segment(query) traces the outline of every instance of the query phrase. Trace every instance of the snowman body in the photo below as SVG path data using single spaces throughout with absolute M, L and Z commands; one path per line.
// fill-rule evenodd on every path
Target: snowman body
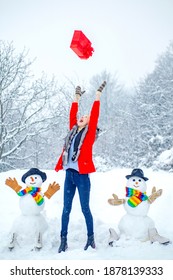
M 20 197 L 19 204 L 20 209 L 21 211 L 21 215 L 15 219 L 15 220 L 12 227 L 12 233 L 15 233 L 17 238 L 18 242 L 27 244 L 32 243 L 37 239 L 39 234 L 43 234 L 47 228 L 48 226 L 46 221 L 44 217 L 41 212 L 43 211 L 45 204 L 44 200 L 41 206 L 37 204 L 33 197 L 30 193 L 26 193 L 25 195 Z M 43 182 L 41 176 L 36 174 L 35 175 L 29 176 L 25 179 L 26 188 L 27 187 L 33 187 L 40 188 Z M 43 196 L 42 193 L 38 193 L 42 196 Z
M 130 197 L 126 197 L 124 205 L 125 211 L 126 209 L 126 214 L 122 217 L 119 223 L 119 227 L 120 233 L 126 236 L 126 238 L 135 238 L 144 241 L 148 239 L 148 231 L 149 229 L 154 227 L 154 223 L 152 219 L 151 218 L 147 216 L 149 209 L 150 205 L 147 199 L 143 201 L 142 201 L 136 206 L 130 206 L 133 204 L 129 202 Z M 144 179 L 137 176 L 131 176 L 127 181 L 127 188 L 133 189 L 145 194 L 147 188 L 146 183 Z

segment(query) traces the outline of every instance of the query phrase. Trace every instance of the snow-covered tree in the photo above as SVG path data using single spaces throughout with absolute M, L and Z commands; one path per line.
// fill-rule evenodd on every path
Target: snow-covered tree
M 31 66 L 33 62 L 27 59 L 27 53 L 25 50 L 18 54 L 16 52 L 13 43 L 7 43 L 0 40 L 0 169 L 3 170 L 10 168 L 16 168 L 22 166 L 28 166 L 28 158 L 32 159 L 35 152 L 34 150 L 35 145 L 29 145 L 29 143 L 33 143 L 34 139 L 38 139 L 43 133 L 49 129 L 52 124 L 52 120 L 56 118 L 50 109 L 51 98 L 54 98 L 56 91 L 55 83 L 53 79 L 49 81 L 44 73 L 40 79 L 35 80 L 31 73 Z M 61 112 L 56 111 L 57 116 L 61 114 Z M 60 104 L 60 100 L 56 102 Z
M 136 119 L 137 136 L 135 141 L 138 142 L 141 157 L 140 160 L 141 163 L 147 166 L 151 166 L 157 157 L 165 150 L 169 149 L 173 147 L 173 137 L 172 139 L 173 131 L 173 63 L 173 43 L 171 43 L 165 52 L 159 56 L 156 62 L 155 68 L 153 72 L 147 75 L 146 77 L 139 85 L 136 96 L 135 95 L 136 102 L 134 102 L 134 115 Z

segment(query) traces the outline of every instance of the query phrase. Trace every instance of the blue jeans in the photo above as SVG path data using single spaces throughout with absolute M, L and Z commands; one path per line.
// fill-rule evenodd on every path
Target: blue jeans
M 68 231 L 68 227 L 70 212 L 71 212 L 72 204 L 76 189 L 77 188 L 78 190 L 80 202 L 82 212 L 85 218 L 86 225 L 87 229 L 87 234 L 88 236 L 93 235 L 93 218 L 89 207 L 90 191 L 90 182 L 89 175 L 87 174 L 80 174 L 76 171 L 72 169 L 67 169 L 66 172 L 66 176 L 64 186 L 64 204 L 61 223 L 62 223 L 61 233 L 61 237 L 63 236 L 67 236 Z

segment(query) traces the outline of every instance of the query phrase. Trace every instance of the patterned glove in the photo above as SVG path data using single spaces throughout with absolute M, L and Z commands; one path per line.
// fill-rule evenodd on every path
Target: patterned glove
M 79 86 L 77 86 L 75 92 L 75 94 L 80 96 L 80 98 L 83 94 L 84 92 L 85 94 L 85 91 L 81 91 L 81 87 Z
M 54 181 L 51 185 L 50 183 L 47 190 L 44 194 L 44 196 L 45 196 L 49 199 L 60 189 L 60 185 L 55 182 Z
M 108 199 L 108 203 L 111 205 L 120 205 L 125 203 L 125 199 L 118 199 L 118 196 L 116 194 L 112 194 L 113 198 L 114 199 L 110 198 L 112 199 Z
M 106 81 L 104 81 L 101 85 L 97 90 L 97 91 L 102 92 L 104 88 L 106 85 Z
M 12 188 L 16 193 L 20 191 L 22 188 L 19 184 L 18 186 L 18 183 L 16 179 L 15 178 L 13 179 L 9 177 L 10 178 L 6 179 L 5 184 Z

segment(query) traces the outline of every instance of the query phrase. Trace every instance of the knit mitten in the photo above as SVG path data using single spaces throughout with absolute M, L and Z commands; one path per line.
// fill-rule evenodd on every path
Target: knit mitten
M 81 87 L 79 86 L 77 86 L 75 90 L 75 94 L 76 94 L 80 96 L 81 96 Z
M 77 86 L 75 92 L 76 95 L 82 96 L 83 93 L 85 93 L 85 91 L 81 91 L 81 87 L 79 86 Z
M 101 85 L 97 90 L 97 91 L 102 92 L 104 88 L 106 85 L 106 81 L 104 81 Z
M 116 194 L 112 194 L 113 198 L 114 199 L 110 198 L 112 199 L 108 199 L 108 203 L 111 205 L 120 205 L 125 203 L 125 199 L 119 199 L 117 195 Z
M 44 196 L 45 196 L 49 199 L 60 189 L 60 185 L 55 182 L 54 181 L 51 185 L 50 183 L 47 190 L 44 194 Z
M 152 193 L 148 198 L 148 200 L 150 204 L 154 202 L 156 199 L 162 195 L 162 189 L 159 189 L 157 192 L 155 187 L 154 186 L 152 189 Z
M 12 188 L 16 193 L 19 192 L 22 188 L 18 183 L 16 179 L 15 178 L 13 179 L 9 177 L 10 178 L 6 179 L 5 184 Z

